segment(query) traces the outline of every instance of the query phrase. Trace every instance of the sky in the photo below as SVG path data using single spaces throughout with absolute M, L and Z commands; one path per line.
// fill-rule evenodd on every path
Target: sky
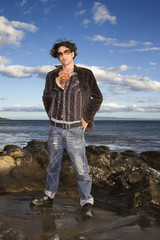
M 95 76 L 104 99 L 101 107 L 95 117 L 102 117 L 160 119 L 160 19 L 160 0 L 47 0 L 1 0 L 0 5 L 0 117 L 15 119 L 48 119 L 43 107 L 42 96 L 45 84 L 45 78 L 47 73 L 55 68 L 59 61 L 51 56 L 49 52 L 56 40 L 61 39 L 70 40 L 77 44 L 78 51 L 78 55 L 73 62 L 78 66 L 82 66 L 91 69 Z

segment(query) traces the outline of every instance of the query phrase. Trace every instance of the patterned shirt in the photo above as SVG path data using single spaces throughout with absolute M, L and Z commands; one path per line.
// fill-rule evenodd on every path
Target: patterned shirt
M 79 121 L 81 120 L 82 112 L 82 98 L 80 90 L 79 82 L 78 78 L 77 73 L 74 73 L 67 82 L 64 88 L 65 89 L 63 89 L 56 84 L 55 83 L 55 87 L 53 91 L 53 97 L 51 109 L 52 119 L 54 119 L 65 122 L 74 122 Z

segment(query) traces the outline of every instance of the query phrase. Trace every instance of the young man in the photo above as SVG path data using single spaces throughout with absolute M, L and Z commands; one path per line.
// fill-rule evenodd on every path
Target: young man
M 45 109 L 49 117 L 51 126 L 48 143 L 50 156 L 49 163 L 47 168 L 46 187 L 42 196 L 31 201 L 35 205 L 41 205 L 52 201 L 57 191 L 59 182 L 61 163 L 64 149 L 66 149 L 72 162 L 77 174 L 77 181 L 80 197 L 80 204 L 82 207 L 82 213 L 89 216 L 93 217 L 92 207 L 94 200 L 91 194 L 91 190 L 92 180 L 88 172 L 88 163 L 86 158 L 84 132 L 88 129 L 93 129 L 94 125 L 94 116 L 101 106 L 102 100 L 102 95 L 99 89 L 95 78 L 93 74 L 89 69 L 78 67 L 74 64 L 74 59 L 77 55 L 77 48 L 75 44 L 69 41 L 61 41 L 54 44 L 50 52 L 50 53 L 54 58 L 58 58 L 62 65 L 59 66 L 54 70 L 47 74 L 45 87 L 43 95 L 43 101 Z

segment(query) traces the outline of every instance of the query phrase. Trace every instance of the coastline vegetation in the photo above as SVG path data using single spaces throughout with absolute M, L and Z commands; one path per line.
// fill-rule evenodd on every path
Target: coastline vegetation
M 0 116 L 0 120 L 11 120 L 7 118 L 1 118 Z

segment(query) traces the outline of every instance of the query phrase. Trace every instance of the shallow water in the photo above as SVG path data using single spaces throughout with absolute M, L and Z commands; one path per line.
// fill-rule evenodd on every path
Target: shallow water
M 143 239 L 148 240 L 159 240 L 160 232 L 160 226 L 151 219 L 146 216 L 139 213 L 132 215 L 123 216 L 111 210 L 95 204 L 94 209 L 95 215 L 93 219 L 85 220 L 81 218 L 79 204 L 77 199 L 66 197 L 61 194 L 57 194 L 53 204 L 45 207 L 31 208 L 30 204 L 31 196 L 19 195 L 0 195 L 0 222 L 16 228 L 21 229 L 25 233 L 29 240 L 78 240 L 128 240 L 139 240 Z

